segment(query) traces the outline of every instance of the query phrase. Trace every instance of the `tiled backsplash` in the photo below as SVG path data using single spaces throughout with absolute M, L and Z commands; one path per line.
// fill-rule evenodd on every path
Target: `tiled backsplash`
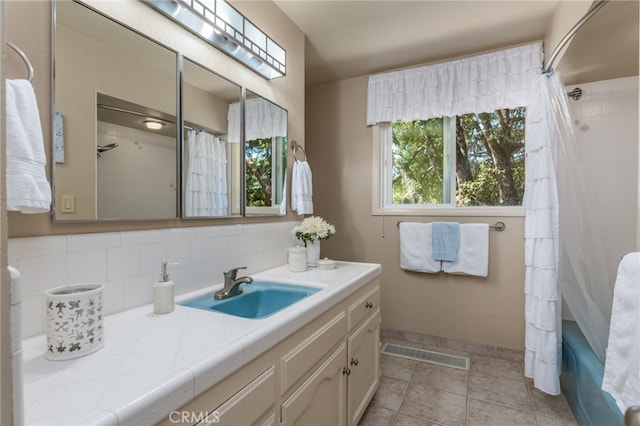
M 9 264 L 22 272 L 22 337 L 30 337 L 44 332 L 44 292 L 49 288 L 69 284 L 93 282 L 105 283 L 105 313 L 109 314 L 152 302 L 152 284 L 158 278 L 162 261 L 178 263 L 169 267 L 169 272 L 176 285 L 176 294 L 181 294 L 214 284 L 223 283 L 223 272 L 237 266 L 248 266 L 247 270 L 241 273 L 249 274 L 287 263 L 287 248 L 297 244 L 290 231 L 299 222 L 278 222 L 274 223 L 246 224 L 71 235 L 15 238 L 9 240 Z

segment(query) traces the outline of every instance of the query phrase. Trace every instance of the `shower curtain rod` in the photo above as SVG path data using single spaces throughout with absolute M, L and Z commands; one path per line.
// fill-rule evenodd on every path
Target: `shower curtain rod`
M 106 109 L 114 111 L 119 112 L 130 114 L 138 116 L 158 120 L 174 124 L 177 124 L 176 121 L 171 120 L 154 116 L 155 115 L 144 114 L 137 111 L 133 111 L 128 109 L 116 107 L 111 106 L 102 104 L 97 104 L 98 108 Z M 189 130 L 203 130 L 186 124 L 182 127 Z
M 557 57 L 567 44 L 592 16 L 593 16 L 610 0 L 599 0 L 571 29 L 560 41 L 552 53 L 546 67 L 542 71 L 543 74 L 549 74 L 553 72 L 553 66 Z

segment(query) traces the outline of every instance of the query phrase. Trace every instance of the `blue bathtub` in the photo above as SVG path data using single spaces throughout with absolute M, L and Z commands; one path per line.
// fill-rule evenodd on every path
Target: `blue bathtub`
M 612 397 L 601 389 L 604 370 L 604 366 L 593 352 L 581 331 L 575 322 L 562 320 L 562 330 L 563 334 L 562 345 L 563 368 L 561 378 L 561 388 L 580 426 L 623 426 L 623 416 Z

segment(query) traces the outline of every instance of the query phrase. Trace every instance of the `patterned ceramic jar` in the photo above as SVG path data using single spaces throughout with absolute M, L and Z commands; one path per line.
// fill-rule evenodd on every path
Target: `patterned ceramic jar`
M 80 357 L 95 352 L 104 346 L 103 329 L 103 292 L 104 286 L 100 284 L 77 284 L 52 288 L 45 292 L 46 304 L 46 317 L 47 347 L 44 358 L 51 360 L 66 360 Z

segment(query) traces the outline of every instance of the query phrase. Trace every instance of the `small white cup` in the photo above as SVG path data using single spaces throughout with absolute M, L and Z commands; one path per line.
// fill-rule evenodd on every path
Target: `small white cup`
M 307 270 L 307 252 L 305 247 L 296 246 L 288 249 L 288 265 L 289 271 L 296 272 L 303 272 Z

